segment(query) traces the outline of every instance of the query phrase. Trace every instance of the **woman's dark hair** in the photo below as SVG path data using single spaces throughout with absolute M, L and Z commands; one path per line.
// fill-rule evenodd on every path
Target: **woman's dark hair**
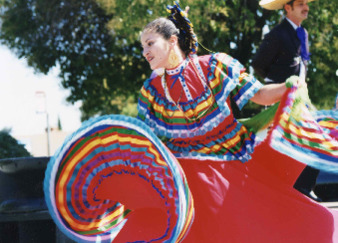
M 197 39 L 195 34 L 194 34 L 191 22 L 184 16 L 185 14 L 176 4 L 174 7 L 168 8 L 171 12 L 171 15 L 167 18 L 163 18 L 163 17 L 156 19 L 145 26 L 142 33 L 147 32 L 154 32 L 162 35 L 164 39 L 168 40 L 172 35 L 176 35 L 178 38 L 178 42 L 181 49 L 186 55 L 193 54 L 197 52 Z
M 179 29 L 176 28 L 175 24 L 168 19 L 166 18 L 161 17 L 161 18 L 156 19 L 145 26 L 142 32 L 142 33 L 147 32 L 154 32 L 159 34 L 163 36 L 163 38 L 167 40 L 173 35 L 179 36 Z

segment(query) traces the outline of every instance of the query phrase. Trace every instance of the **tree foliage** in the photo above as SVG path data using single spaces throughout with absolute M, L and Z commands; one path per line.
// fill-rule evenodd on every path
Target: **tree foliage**
M 23 157 L 31 157 L 30 153 L 27 151 L 23 145 L 18 143 L 16 139 L 11 136 L 9 130 L 4 129 L 0 131 L 0 159 L 8 158 Z
M 113 102 L 116 96 L 123 97 L 130 94 L 136 93 L 136 88 L 141 86 L 141 76 L 145 69 L 145 60 L 140 60 L 140 56 L 133 55 L 133 49 L 138 43 L 123 45 L 124 40 L 105 27 L 112 17 L 99 7 L 95 1 L 91 0 L 80 1 L 74 0 L 53 0 L 49 1 L 41 0 L 13 0 L 4 2 L 1 15 L 2 23 L 0 37 L 2 43 L 8 46 L 20 57 L 25 57 L 29 65 L 39 72 L 46 73 L 54 66 L 59 66 L 62 83 L 65 88 L 70 89 L 71 94 L 68 98 L 69 102 L 83 101 L 82 111 L 85 119 L 96 114 L 116 113 L 120 110 Z M 133 78 L 138 77 L 138 82 Z
M 335 98 L 338 93 L 338 14 L 337 10 L 338 6 L 338 1 L 331 1 L 325 0 L 323 1 L 316 1 L 311 3 L 311 14 L 308 20 L 304 21 L 304 25 L 308 30 L 309 34 L 311 58 L 309 66 L 309 72 L 308 85 L 310 97 L 314 103 L 320 107 L 331 108 L 334 106 Z
M 140 32 L 145 24 L 159 16 L 167 16 L 166 6 L 173 1 L 157 0 L 79 0 L 3 0 L 1 11 L 1 25 L 0 41 L 12 49 L 18 56 L 27 58 L 28 64 L 37 71 L 47 73 L 53 66 L 59 66 L 63 86 L 71 91 L 68 102 L 82 101 L 83 120 L 95 115 L 114 113 L 136 115 L 135 101 L 143 82 L 151 72 L 148 65 L 142 56 L 142 51 L 139 41 Z M 263 10 L 258 5 L 258 1 L 246 0 L 186 0 L 180 2 L 181 6 L 190 5 L 189 17 L 193 23 L 199 41 L 206 49 L 200 47 L 199 54 L 205 54 L 211 51 L 228 53 L 249 68 L 251 59 L 262 38 L 262 30 L 265 25 L 272 27 L 280 20 L 280 12 Z M 337 61 L 337 17 L 335 1 L 321 0 L 320 4 L 316 2 L 311 3 L 311 14 L 304 26 L 309 28 L 311 45 L 312 59 L 309 68 L 309 84 L 310 96 L 315 104 L 326 106 L 332 104 L 337 91 L 336 79 Z

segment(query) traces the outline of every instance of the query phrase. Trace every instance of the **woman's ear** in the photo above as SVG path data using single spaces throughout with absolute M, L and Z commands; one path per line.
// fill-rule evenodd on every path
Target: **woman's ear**
M 173 47 L 174 46 L 178 43 L 178 39 L 176 35 L 172 35 L 169 40 L 170 45 Z

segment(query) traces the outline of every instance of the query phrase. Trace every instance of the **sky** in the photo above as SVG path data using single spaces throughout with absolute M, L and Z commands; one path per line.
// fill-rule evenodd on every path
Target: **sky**
M 58 123 L 58 118 L 60 118 L 62 129 L 67 132 L 72 132 L 78 129 L 81 125 L 79 108 L 81 103 L 73 105 L 64 101 L 70 92 L 62 88 L 61 81 L 58 77 L 58 70 L 56 67 L 46 75 L 40 73 L 36 73 L 32 67 L 28 67 L 26 59 L 18 59 L 14 53 L 5 46 L 0 45 L 0 130 L 10 127 L 12 136 L 23 135 L 32 135 L 44 133 L 47 126 L 47 119 L 46 112 L 40 111 L 47 111 L 49 119 L 49 127 L 57 127 Z

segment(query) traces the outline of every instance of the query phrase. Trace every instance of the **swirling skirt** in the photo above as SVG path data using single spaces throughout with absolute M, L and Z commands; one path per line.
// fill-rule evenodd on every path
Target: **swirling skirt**
M 152 132 L 145 124 L 134 118 L 115 115 L 96 118 L 84 123 L 80 129 L 68 138 L 52 158 L 47 168 L 44 184 L 45 197 L 50 214 L 60 230 L 70 238 L 78 242 L 169 242 L 198 243 L 275 243 L 279 242 L 298 243 L 329 243 L 338 242 L 338 210 L 329 209 L 305 196 L 293 188 L 294 183 L 304 168 L 306 163 L 328 171 L 338 172 L 338 141 L 313 120 L 309 113 L 292 118 L 292 111 L 294 96 L 292 92 L 287 95 L 282 107 L 277 113 L 274 125 L 268 139 L 258 145 L 252 155 L 252 159 L 245 163 L 237 161 L 201 161 L 194 159 L 176 159 L 169 150 Z M 333 120 L 337 120 L 337 113 L 333 113 Z M 306 111 L 304 106 L 297 110 Z
M 183 241 L 185 243 L 203 243 L 207 242 L 220 243 L 263 243 L 267 242 L 294 243 L 304 242 L 311 243 L 327 243 L 338 242 L 338 210 L 329 209 L 305 196 L 293 188 L 294 183 L 303 169 L 305 165 L 273 150 L 264 143 L 256 148 L 252 160 L 244 164 L 237 161 L 218 163 L 211 161 L 203 161 L 181 160 L 180 162 L 184 171 L 195 202 L 195 218 L 190 230 Z
M 95 119 L 87 123 L 66 141 L 49 163 L 46 173 L 44 188 L 48 208 L 57 226 L 70 238 L 78 242 L 168 242 L 203 243 L 292 242 L 296 243 L 303 242 L 325 243 L 338 242 L 338 211 L 326 208 L 293 189 L 293 185 L 305 165 L 273 149 L 265 142 L 257 146 L 250 161 L 246 163 L 235 161 L 222 162 L 190 160 L 182 159 L 178 162 L 169 151 L 151 131 L 138 120 L 121 116 L 108 116 Z

